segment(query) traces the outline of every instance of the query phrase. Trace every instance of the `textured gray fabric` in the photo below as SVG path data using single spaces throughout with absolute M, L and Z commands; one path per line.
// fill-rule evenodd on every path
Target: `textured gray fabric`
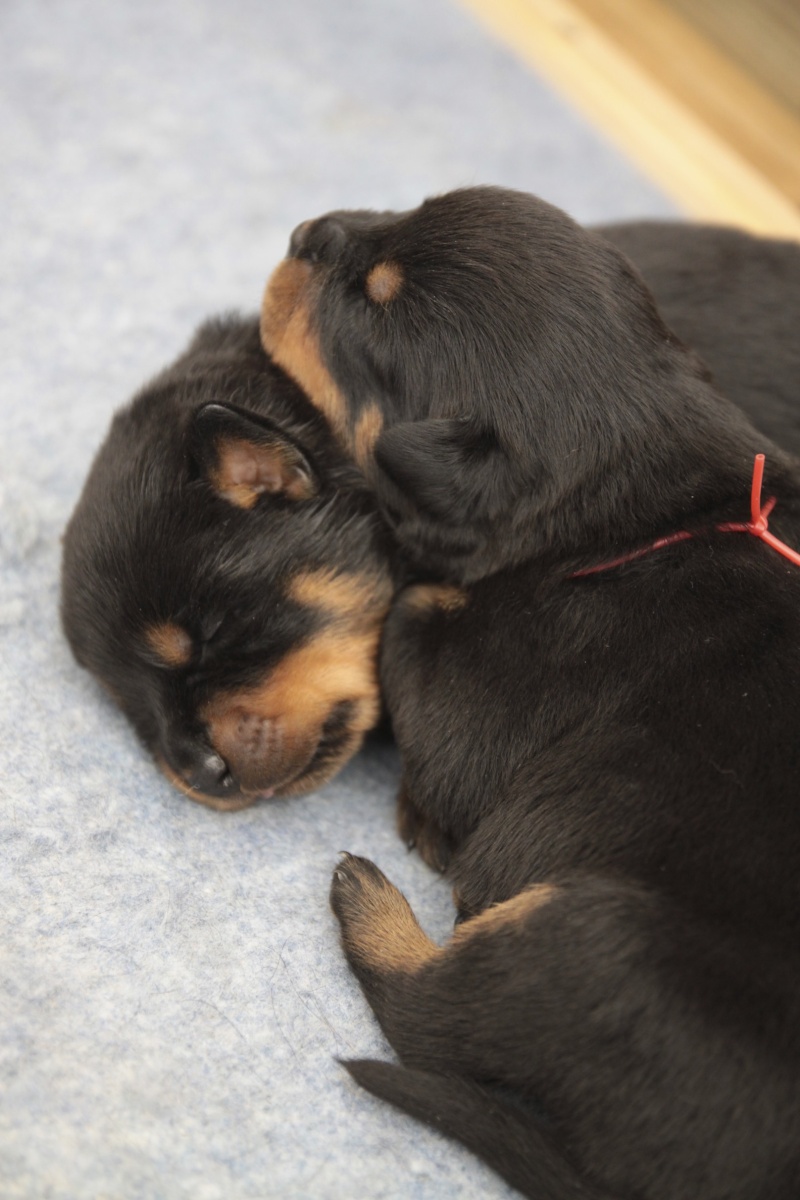
M 399 844 L 392 826 L 397 763 L 389 751 L 367 753 L 317 796 L 221 816 L 188 803 L 162 780 L 108 700 L 72 662 L 57 624 L 58 537 L 113 409 L 181 347 L 199 318 L 224 308 L 256 308 L 264 279 L 296 222 L 334 206 L 410 207 L 428 193 L 471 182 L 497 182 L 537 191 L 585 220 L 671 212 L 670 205 L 471 19 L 444 0 L 62 0 L 6 0 L 0 9 L 0 230 L 3 285 L 0 297 L 0 773 L 0 1014 L 0 1193 L 4 1197 L 225 1198 L 504 1197 L 511 1191 L 463 1150 L 358 1092 L 333 1057 L 389 1053 L 340 955 L 326 892 L 337 851 L 345 848 L 374 857 L 403 888 L 433 935 L 445 936 L 452 920 L 448 889 Z

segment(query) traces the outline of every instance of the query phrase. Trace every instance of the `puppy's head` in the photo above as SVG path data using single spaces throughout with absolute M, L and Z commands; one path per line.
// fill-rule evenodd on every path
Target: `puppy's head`
M 261 317 L 262 341 L 269 353 L 306 391 L 313 403 L 324 412 L 348 450 L 364 461 L 381 431 L 399 423 L 451 418 L 467 422 L 473 434 L 483 433 L 488 454 L 493 441 L 515 457 L 530 457 L 543 439 L 559 437 L 558 426 L 577 418 L 580 402 L 595 397 L 623 372 L 627 377 L 634 344 L 669 339 L 644 284 L 618 251 L 552 206 L 531 195 L 495 188 L 468 188 L 430 199 L 407 213 L 335 212 L 302 224 L 292 233 L 287 257 L 273 272 L 265 293 Z M 523 422 L 530 423 L 528 445 L 513 440 Z
M 259 344 L 257 320 L 226 319 L 205 324 L 184 355 L 115 417 L 65 534 L 62 579 L 62 622 L 76 658 L 106 686 L 169 778 L 191 797 L 217 808 L 242 808 L 261 796 L 301 794 L 326 780 L 354 753 L 378 716 L 377 644 L 392 592 L 386 538 L 361 481 L 333 444 L 326 428 L 299 389 L 268 361 Z
M 714 502 L 720 489 L 708 474 L 709 445 L 737 490 L 746 484 L 750 446 L 729 462 L 734 441 L 720 430 L 736 420 L 713 394 L 705 370 L 663 323 L 650 293 L 630 262 L 611 244 L 536 197 L 495 188 L 471 188 L 434 198 L 407 214 L 337 212 L 299 226 L 265 293 L 261 322 L 262 342 L 326 415 L 349 453 L 360 463 L 405 546 L 425 565 L 466 580 L 543 551 L 573 552 L 650 532 L 676 519 L 690 487 L 700 507 Z

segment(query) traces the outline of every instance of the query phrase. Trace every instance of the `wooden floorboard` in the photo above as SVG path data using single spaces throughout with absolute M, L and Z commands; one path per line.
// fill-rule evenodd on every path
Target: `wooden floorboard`
M 796 116 L 800 118 L 800 6 L 796 0 L 664 0 L 668 5 L 683 15 L 688 22 L 703 32 L 766 90 L 771 93 Z
M 694 218 L 739 225 L 760 232 L 800 239 L 800 121 L 786 104 L 765 88 L 718 45 L 660 0 L 462 0 L 486 25 L 533 65 L 616 142 Z

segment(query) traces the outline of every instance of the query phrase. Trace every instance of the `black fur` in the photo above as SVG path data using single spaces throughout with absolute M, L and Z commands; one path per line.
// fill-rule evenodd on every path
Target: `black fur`
M 796 461 L 755 430 L 666 323 L 641 277 L 616 248 L 536 199 L 494 189 L 472 189 L 439 198 L 395 219 L 337 214 L 308 225 L 292 249 L 314 265 L 310 318 L 326 365 L 347 400 L 353 421 L 376 401 L 385 421 L 367 472 L 404 546 L 416 562 L 465 587 L 463 598 L 411 588 L 395 605 L 384 636 L 382 681 L 404 763 L 403 826 L 425 831 L 430 859 L 446 860 L 465 922 L 444 950 L 424 945 L 399 897 L 373 867 L 352 859 L 337 871 L 332 893 L 346 952 L 389 1040 L 412 1076 L 353 1067 L 369 1088 L 471 1145 L 531 1197 L 611 1196 L 655 1200 L 794 1200 L 800 1185 L 800 570 L 750 535 L 717 532 L 719 522 L 747 520 L 753 455 L 767 454 L 766 494 L 778 496 L 770 529 L 800 550 L 800 477 Z M 740 352 L 721 353 L 725 333 L 757 344 L 756 327 L 772 328 L 776 350 L 748 363 L 742 392 L 767 401 L 766 425 L 778 436 L 797 384 L 800 249 L 708 231 L 677 238 L 719 287 L 751 246 L 763 246 L 760 292 L 737 302 L 743 330 L 703 308 L 713 369 L 735 395 Z M 363 283 L 374 263 L 388 260 L 402 271 L 402 287 L 384 303 L 369 302 Z M 595 575 L 574 575 L 684 528 L 696 536 Z M 688 340 L 700 294 L 670 305 Z M 647 245 L 647 228 L 610 234 L 631 249 Z M 551 1173 L 545 1143 L 560 1147 L 562 1168 Z M 547 883 L 543 904 L 525 890 Z M 786 441 L 796 448 L 796 406 Z M 652 279 L 665 269 L 657 254 L 649 266 Z M 548 1114 L 547 1137 L 531 1106 Z
M 732 228 L 656 222 L 636 222 L 602 227 L 596 229 L 631 259 L 655 297 L 664 322 L 711 368 L 715 385 L 727 398 L 742 408 L 758 429 L 794 455 L 800 454 L 800 406 L 797 383 L 800 378 L 800 339 L 797 335 L 797 315 L 800 308 L 800 245 L 792 242 L 756 237 Z
M 465 1143 L 486 1162 L 504 1175 L 514 1187 L 538 1200 L 609 1200 L 608 1193 L 589 1184 L 565 1161 L 563 1151 L 556 1147 L 540 1119 L 499 1099 L 496 1091 L 478 1086 L 462 1076 L 439 1074 L 367 1060 L 354 1060 L 343 1064 L 356 1082 L 379 1098 L 387 1099 L 410 1115 Z

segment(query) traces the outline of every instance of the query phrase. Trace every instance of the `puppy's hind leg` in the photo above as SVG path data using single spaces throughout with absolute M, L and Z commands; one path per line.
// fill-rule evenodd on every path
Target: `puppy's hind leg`
M 370 861 L 346 854 L 335 871 L 331 894 L 332 905 L 340 922 L 345 953 L 390 1042 L 408 1066 L 358 1060 L 343 1064 L 361 1086 L 421 1121 L 462 1142 L 525 1195 L 540 1200 L 611 1200 L 609 1193 L 580 1174 L 565 1157 L 551 1131 L 542 1123 L 541 1114 L 522 1099 L 515 1102 L 476 1081 L 463 1059 L 463 1042 L 471 1036 L 458 1010 L 458 999 L 441 970 L 465 947 L 468 929 L 502 933 L 505 923 L 517 921 L 522 910 L 548 902 L 555 889 L 533 889 L 512 901 L 513 911 L 504 905 L 469 922 L 445 949 L 436 946 L 421 930 L 405 898 Z
M 592 1179 L 621 1196 L 646 1196 L 651 1200 L 755 1200 L 793 1200 L 800 1195 L 800 1005 L 794 960 L 699 917 L 673 899 L 634 881 L 579 872 L 536 884 L 460 925 L 445 947 L 438 947 L 423 934 L 404 898 L 370 862 L 347 858 L 337 871 L 332 896 L 348 958 L 403 1069 L 430 1074 L 429 1088 L 418 1078 L 352 1068 L 366 1086 L 407 1111 L 446 1130 L 495 1163 L 465 1113 L 476 1111 L 475 1087 L 487 1091 L 485 1119 L 509 1109 L 529 1122 L 525 1166 L 533 1170 L 559 1157 L 562 1138 L 578 1174 L 563 1160 L 563 1170 L 528 1194 L 555 1199 L 597 1194 L 572 1184 Z M 514 1164 L 516 1134 L 508 1133 L 506 1164 Z M 453 1097 L 442 1079 L 464 1084 Z M 542 1128 L 541 1108 L 552 1122 Z
M 379 1020 L 393 985 L 436 959 L 443 952 L 423 932 L 404 896 L 370 860 L 344 853 L 334 873 L 330 896 L 332 908 L 340 923 L 343 948 L 347 958 Z
M 502 929 L 514 926 L 551 899 L 557 889 L 547 884 L 538 885 L 462 924 L 445 948 L 436 945 L 422 930 L 403 894 L 367 859 L 345 854 L 334 872 L 330 896 L 332 908 L 339 921 L 344 951 L 390 1043 L 405 1061 L 450 1070 L 463 1053 L 462 1038 L 453 1028 L 453 1013 L 474 999 L 479 977 L 473 978 L 470 949 L 476 933 L 501 933 L 501 954 L 503 947 Z

